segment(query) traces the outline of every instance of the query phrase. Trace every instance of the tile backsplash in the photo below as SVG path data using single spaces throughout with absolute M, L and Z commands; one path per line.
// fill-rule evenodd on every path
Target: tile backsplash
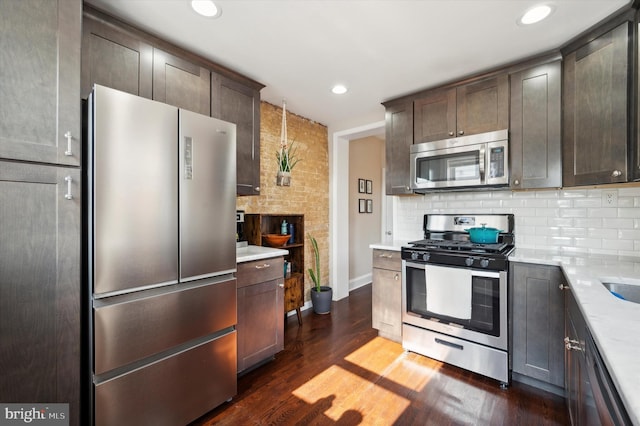
M 611 188 L 543 190 L 522 192 L 502 191 L 456 192 L 438 193 L 408 197 L 394 197 L 394 237 L 401 240 L 422 238 L 422 216 L 429 213 L 514 213 L 515 219 L 516 247 L 553 249 L 563 253 L 585 253 L 640 256 L 640 186 Z

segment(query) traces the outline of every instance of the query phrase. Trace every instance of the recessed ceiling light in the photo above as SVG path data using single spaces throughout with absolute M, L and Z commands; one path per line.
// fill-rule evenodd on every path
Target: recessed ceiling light
M 332 92 L 335 94 L 342 94 L 346 93 L 348 89 L 343 85 L 336 85 L 332 88 Z
M 218 18 L 221 14 L 221 9 L 211 0 L 190 0 L 191 8 L 197 13 L 203 16 L 213 18 Z
M 526 11 L 522 17 L 518 21 L 518 23 L 524 25 L 528 25 L 536 23 L 541 21 L 546 18 L 552 13 L 553 9 L 552 5 L 545 4 L 541 4 L 543 5 L 538 5 Z

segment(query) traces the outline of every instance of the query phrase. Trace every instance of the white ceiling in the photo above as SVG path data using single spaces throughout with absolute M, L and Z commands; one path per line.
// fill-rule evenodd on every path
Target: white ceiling
M 190 9 L 188 0 L 85 0 L 90 4 L 191 51 L 258 81 L 266 86 L 261 93 L 262 99 L 278 106 L 286 98 L 287 110 L 328 126 L 330 131 L 343 130 L 384 120 L 384 111 L 381 102 L 555 49 L 601 20 L 629 4 L 631 0 L 299 0 L 218 0 L 223 16 L 213 20 L 198 16 Z M 555 5 L 555 11 L 547 21 L 528 27 L 519 26 L 515 22 L 524 11 L 540 2 Z M 346 95 L 335 95 L 329 90 L 336 82 L 349 86 Z

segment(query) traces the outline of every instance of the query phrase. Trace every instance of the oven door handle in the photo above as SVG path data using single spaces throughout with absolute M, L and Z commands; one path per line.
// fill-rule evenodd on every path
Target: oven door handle
M 465 348 L 461 345 L 457 344 L 447 341 L 437 338 L 434 339 L 436 343 L 449 347 L 460 350 L 462 350 Z
M 479 172 L 481 185 L 486 183 L 485 176 L 486 162 L 487 164 L 486 157 L 486 151 L 484 143 L 479 149 Z

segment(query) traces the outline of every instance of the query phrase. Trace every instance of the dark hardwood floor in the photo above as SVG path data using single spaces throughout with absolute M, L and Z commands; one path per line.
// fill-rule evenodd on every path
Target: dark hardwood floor
M 371 285 L 352 291 L 349 297 L 333 304 L 329 315 L 315 315 L 311 309 L 303 312 L 303 325 L 299 327 L 295 315 L 285 321 L 285 349 L 272 361 L 238 378 L 238 396 L 195 421 L 192 425 L 334 425 L 567 425 L 569 421 L 564 400 L 558 396 L 515 382 L 506 390 L 501 389 L 497 381 L 411 353 L 405 353 L 399 344 L 377 337 L 377 331 L 371 328 Z

